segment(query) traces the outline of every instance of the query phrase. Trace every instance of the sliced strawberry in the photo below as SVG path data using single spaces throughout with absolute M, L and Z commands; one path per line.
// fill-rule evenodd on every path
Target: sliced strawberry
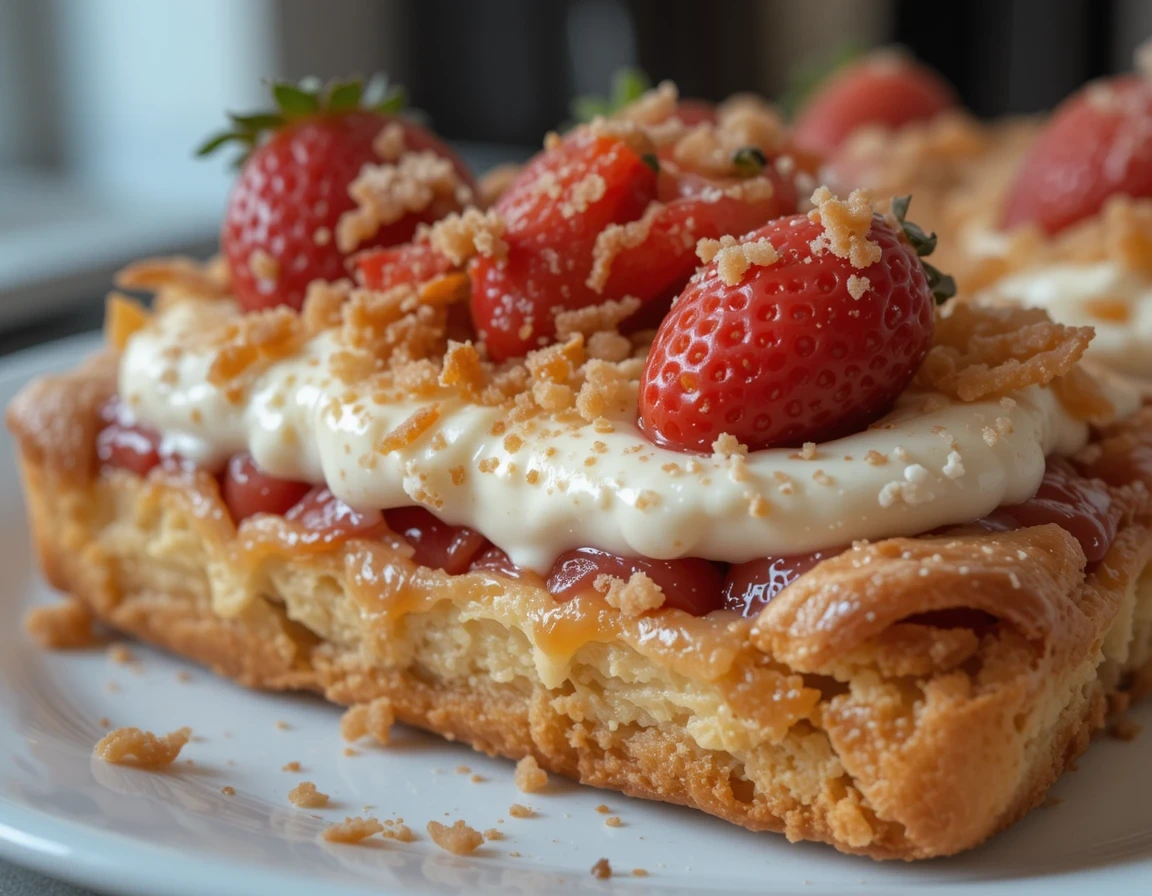
M 800 150 L 824 156 L 831 155 L 846 137 L 861 126 L 875 124 L 898 128 L 914 121 L 930 119 L 957 103 L 954 91 L 939 75 L 909 59 L 890 53 L 881 53 L 841 68 L 823 83 L 797 114 L 791 141 Z
M 762 172 L 772 184 L 771 193 L 751 201 L 733 193 L 743 185 L 738 179 L 718 182 L 693 173 L 661 174 L 660 187 L 663 204 L 652 219 L 646 238 L 637 245 L 625 248 L 614 257 L 601 294 L 607 297 L 635 296 L 644 302 L 679 292 L 700 263 L 696 255 L 696 241 L 702 238 L 716 239 L 726 234 L 741 235 L 761 226 L 767 221 L 795 211 L 798 202 L 793 180 L 781 176 L 769 163 Z
M 299 309 L 309 282 L 318 279 L 333 281 L 347 275 L 347 262 L 353 251 L 410 241 L 419 223 L 429 223 L 460 207 L 475 186 L 465 165 L 448 146 L 423 126 L 394 114 L 400 104 L 391 101 L 372 108 L 358 108 L 362 90 L 355 80 L 315 92 L 284 84 L 273 85 L 280 111 L 267 115 L 233 116 L 234 130 L 211 139 L 200 149 L 203 155 L 230 141 L 239 141 L 250 149 L 229 199 L 221 239 L 237 300 L 248 311 L 284 304 Z M 403 138 L 402 153 L 428 152 L 449 162 L 460 189 L 437 191 L 427 205 L 381 226 L 354 245 L 341 245 L 339 223 L 344 214 L 357 207 L 348 189 L 366 165 L 385 163 L 373 143 L 388 125 L 397 125 Z
M 668 168 L 656 176 L 634 150 L 614 138 L 582 131 L 536 158 L 496 206 L 505 219 L 508 258 L 498 261 L 478 257 L 471 263 L 473 319 L 496 361 L 517 356 L 552 340 L 556 311 L 584 307 L 631 295 L 646 305 L 635 318 L 657 324 L 667 309 L 667 304 L 696 268 L 695 245 L 700 238 L 743 233 L 796 208 L 796 188 L 756 151 L 749 175 L 762 174 L 770 186 L 760 192 L 744 192 L 750 182 L 736 178 L 720 181 Z M 605 270 L 590 278 L 601 249 L 597 237 L 621 235 L 620 227 L 633 226 Z M 570 197 L 591 179 L 603 178 L 603 197 L 577 210 Z M 638 222 L 650 201 L 661 200 Z
M 693 278 L 659 328 L 643 371 L 639 404 L 642 425 L 651 439 L 677 449 L 707 452 L 722 433 L 731 434 L 752 449 L 827 440 L 856 431 L 883 414 L 909 382 L 930 346 L 934 327 L 934 299 L 926 268 L 916 252 L 929 252 L 936 241 L 908 223 L 899 234 L 876 215 L 866 237 L 880 248 L 879 261 L 859 269 L 827 248 L 814 252 L 824 235 L 824 225 L 799 215 L 777 220 L 745 237 L 748 242 L 769 241 L 780 257 L 770 265 L 750 265 L 735 283 L 722 280 L 716 259 Z M 907 200 L 893 201 L 897 216 L 902 217 Z
M 1110 195 L 1121 194 L 1137 197 L 1152 197 L 1152 84 L 1140 77 L 1130 75 L 1090 84 L 1068 98 L 1057 110 L 1026 156 L 1005 204 L 1003 224 L 1010 229 L 1033 221 L 1047 233 L 1055 233 L 1076 222 L 1097 213 Z
M 636 219 L 656 196 L 657 173 L 629 145 L 613 137 L 579 130 L 555 147 L 536 156 L 495 205 L 506 226 L 503 238 L 509 247 L 506 259 L 498 261 L 478 256 L 470 265 L 473 319 L 495 361 L 518 356 L 549 341 L 555 332 L 554 315 L 557 310 L 585 307 L 604 300 L 585 283 L 592 267 L 592 249 L 597 235 L 608 225 Z

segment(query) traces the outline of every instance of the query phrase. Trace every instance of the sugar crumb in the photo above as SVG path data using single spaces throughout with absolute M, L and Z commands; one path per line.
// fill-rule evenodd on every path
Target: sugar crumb
M 340 724 L 341 735 L 347 741 L 355 741 L 367 735 L 371 736 L 381 744 L 386 745 L 389 739 L 389 732 L 395 720 L 391 702 L 387 697 L 380 697 L 368 703 L 354 705 L 343 714 Z
M 434 843 L 441 848 L 456 855 L 463 855 L 471 853 L 484 842 L 483 836 L 473 828 L 469 826 L 462 820 L 458 820 L 450 827 L 436 821 L 428 821 L 427 830 Z
M 520 759 L 516 766 L 514 778 L 516 786 L 521 792 L 532 793 L 541 791 L 548 786 L 548 774 L 541 768 L 534 756 L 529 755 Z
M 534 817 L 535 813 L 533 809 L 518 803 L 514 803 L 509 807 L 508 812 L 512 817 L 522 819 Z
M 324 840 L 329 842 L 347 844 L 355 844 L 383 831 L 383 826 L 375 817 L 347 817 L 344 822 L 333 824 L 326 828 L 321 835 Z
M 403 819 L 392 820 L 390 819 L 383 822 L 383 829 L 380 834 L 385 838 L 394 840 L 400 842 L 412 842 L 416 839 L 414 834 L 408 826 L 403 823 Z
M 603 594 L 608 605 L 619 610 L 623 616 L 633 618 L 660 607 L 664 604 L 665 595 L 661 587 L 643 571 L 636 571 L 625 581 L 617 577 L 608 575 L 597 575 L 593 583 L 594 589 Z
M 318 790 L 312 781 L 304 781 L 299 784 L 288 793 L 288 800 L 299 808 L 315 809 L 327 806 L 329 799 L 328 795 Z
M 609 862 L 607 858 L 601 858 L 591 868 L 590 873 L 598 879 L 604 880 L 612 878 L 612 870 Z
M 115 729 L 99 740 L 94 748 L 94 755 L 103 761 L 114 764 L 127 764 L 142 768 L 154 769 L 166 767 L 174 761 L 191 736 L 191 728 L 183 727 L 164 736 L 158 736 L 150 732 L 129 727 Z

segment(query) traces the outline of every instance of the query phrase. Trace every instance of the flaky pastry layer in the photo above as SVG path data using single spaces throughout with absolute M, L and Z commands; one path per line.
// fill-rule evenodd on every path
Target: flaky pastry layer
M 398 719 L 505 757 L 534 756 L 541 766 L 594 786 L 691 806 L 754 830 L 770 830 L 876 858 L 914 859 L 951 854 L 975 845 L 1032 809 L 1104 719 L 1108 698 L 1143 688 L 1152 676 L 1152 506 L 1144 487 L 1114 487 L 1113 498 L 1123 511 L 1119 534 L 1107 558 L 1087 573 L 1082 549 L 1062 528 L 1046 526 L 1009 533 L 894 539 L 854 548 L 800 578 L 752 621 L 721 612 L 697 619 L 672 610 L 631 618 L 598 601 L 583 598 L 558 606 L 536 577 L 515 580 L 479 571 L 456 577 L 415 565 L 401 540 L 356 541 L 310 554 L 285 548 L 283 524 L 270 518 L 236 530 L 220 502 L 214 477 L 155 470 L 146 478 L 94 469 L 92 449 L 98 406 L 112 386 L 99 368 L 33 385 L 11 408 L 8 422 L 17 435 L 35 543 L 51 583 L 81 599 L 101 620 L 256 688 L 313 690 L 342 705 L 388 697 Z

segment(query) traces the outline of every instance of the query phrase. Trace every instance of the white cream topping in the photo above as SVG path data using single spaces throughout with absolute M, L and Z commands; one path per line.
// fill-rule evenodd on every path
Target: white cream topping
M 1096 333 L 1087 355 L 1117 370 L 1141 377 L 1152 377 L 1152 279 L 1111 260 L 1090 263 L 1057 263 L 1025 270 L 1002 279 L 985 291 L 984 296 L 1048 310 L 1054 320 L 1072 325 L 1092 325 Z
M 507 552 L 515 563 L 543 572 L 565 550 L 583 546 L 662 559 L 691 556 L 734 562 L 806 552 L 855 540 L 914 534 L 979 518 L 998 506 L 1026 501 L 1038 488 L 1047 455 L 1073 453 L 1087 441 L 1087 425 L 1071 417 L 1047 388 L 1031 387 L 1005 399 L 962 404 L 939 395 L 906 393 L 892 412 L 871 429 L 819 446 L 810 459 L 790 449 L 761 450 L 740 459 L 685 454 L 652 445 L 632 422 L 616 421 L 613 433 L 596 432 L 590 424 L 576 427 L 536 426 L 513 452 L 499 430 L 507 411 L 440 397 L 438 422 L 410 446 L 382 455 L 382 438 L 422 405 L 417 401 L 380 405 L 330 375 L 328 357 L 336 344 L 331 332 L 312 339 L 300 355 L 270 365 L 236 404 L 206 378 L 213 351 L 181 349 L 197 326 L 197 303 L 179 303 L 132 337 L 121 360 L 119 389 L 138 419 L 163 433 L 164 448 L 214 468 L 233 454 L 249 450 L 261 468 L 274 476 L 327 484 L 338 497 L 357 508 L 387 508 L 423 504 L 449 523 L 473 527 Z M 1109 396 L 1123 414 L 1139 404 L 1135 391 L 1118 380 L 1108 379 Z

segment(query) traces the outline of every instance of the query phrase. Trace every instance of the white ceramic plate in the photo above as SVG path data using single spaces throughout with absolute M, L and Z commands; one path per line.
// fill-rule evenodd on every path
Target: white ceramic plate
M 909 865 L 872 863 L 813 844 L 789 845 L 781 836 L 755 835 L 688 810 L 637 801 L 555 780 L 546 794 L 521 795 L 512 784 L 512 766 L 406 729 L 393 745 L 346 757 L 338 732 L 339 711 L 316 699 L 248 692 L 144 647 L 132 647 L 138 662 L 119 666 L 102 651 L 44 653 L 22 640 L 18 622 L 26 605 L 52 598 L 33 567 L 9 439 L 0 440 L 0 718 L 0 856 L 79 884 L 118 893 L 153 896 L 354 894 L 551 893 L 561 890 L 644 893 L 907 893 L 1022 894 L 1147 893 L 1152 879 L 1152 710 L 1134 714 L 1150 730 L 1130 744 L 1099 738 L 1075 772 L 1057 785 L 1052 807 L 1041 809 L 985 847 L 955 859 Z M 170 773 L 150 773 L 92 761 L 92 744 L 103 734 L 99 719 L 161 731 L 190 724 L 196 735 Z M 420 838 L 411 845 L 379 841 L 373 846 L 330 846 L 317 839 L 326 823 L 354 814 L 401 815 Z M 0 404 L 5 404 L 28 377 L 73 363 L 94 344 L 86 338 L 52 345 L 0 362 Z M 507 835 L 464 859 L 434 847 L 423 830 L 427 821 L 460 818 L 479 829 L 497 827 Z M 313 813 L 292 808 L 285 794 L 305 778 L 332 796 L 332 808 Z M 588 870 L 604 856 L 618 873 L 609 883 L 593 879 Z M 537 818 L 513 820 L 507 808 L 516 801 L 535 807 Z M 594 809 L 605 802 L 624 824 L 611 829 Z M 279 770 L 292 759 L 304 766 L 298 775 Z M 647 869 L 648 877 L 632 877 L 632 868 Z

